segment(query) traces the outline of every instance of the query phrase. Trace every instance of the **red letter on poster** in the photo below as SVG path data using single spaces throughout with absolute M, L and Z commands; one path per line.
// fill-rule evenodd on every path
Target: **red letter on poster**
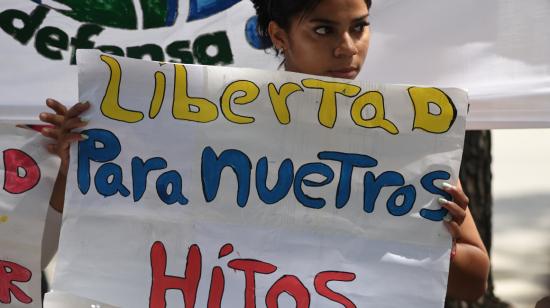
M 328 272 L 322 272 L 317 274 L 314 280 L 314 286 L 318 294 L 330 300 L 341 304 L 347 308 L 356 308 L 356 305 L 352 301 L 341 294 L 337 293 L 332 290 L 327 286 L 328 282 L 333 281 L 344 281 L 346 282 L 355 280 L 356 275 L 354 273 L 342 272 L 326 271 Z
M 149 308 L 166 308 L 166 302 L 165 296 L 167 290 L 172 289 L 181 290 L 184 298 L 185 308 L 192 308 L 195 306 L 197 291 L 201 274 L 201 253 L 198 245 L 192 245 L 189 249 L 187 257 L 187 262 L 185 272 L 185 277 L 166 276 L 167 257 L 165 248 L 162 243 L 157 241 L 152 245 L 151 252 L 152 282 Z
M 5 171 L 4 190 L 12 194 L 21 194 L 31 189 L 39 182 L 40 176 L 40 170 L 36 162 L 28 154 L 16 149 L 8 149 L 3 152 L 4 167 Z M 20 176 L 19 173 L 20 168 L 24 171 L 24 175 Z
M 231 269 L 243 271 L 245 275 L 245 308 L 255 308 L 256 301 L 255 298 L 255 273 L 270 274 L 276 271 L 277 267 L 269 263 L 264 262 L 256 260 L 246 259 L 236 259 L 229 262 L 228 265 Z
M 296 302 L 296 308 L 310 308 L 310 295 L 307 289 L 296 276 L 290 275 L 285 275 L 278 280 L 269 290 L 266 296 L 266 306 L 269 308 L 278 308 L 278 298 L 282 293 L 286 293 L 293 297 Z
M 32 275 L 31 271 L 26 268 L 15 263 L 0 260 L 0 303 L 5 304 L 11 304 L 11 298 L 10 294 L 13 294 L 18 301 L 25 304 L 29 304 L 33 301 L 32 298 L 25 294 L 19 287 L 14 284 L 14 282 L 20 282 L 25 283 L 31 280 Z

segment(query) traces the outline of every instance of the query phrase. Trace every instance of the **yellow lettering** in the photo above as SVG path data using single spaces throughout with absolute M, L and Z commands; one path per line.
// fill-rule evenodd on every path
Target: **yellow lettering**
M 331 82 L 313 79 L 306 79 L 301 82 L 306 88 L 319 89 L 323 90 L 322 98 L 320 104 L 318 116 L 319 117 L 319 121 L 324 127 L 333 128 L 336 121 L 337 113 L 336 94 L 340 94 L 349 97 L 355 97 L 361 90 L 361 88 L 357 86 L 349 84 L 336 82 Z
M 238 92 L 244 92 L 244 94 L 236 97 L 232 102 L 239 105 L 244 105 L 249 103 L 253 101 L 259 96 L 260 90 L 257 85 L 250 81 L 243 80 L 239 80 L 232 83 L 227 86 L 221 98 L 221 106 L 222 112 L 226 118 L 228 120 L 234 123 L 241 124 L 246 124 L 253 123 L 255 119 L 251 117 L 248 117 L 236 114 L 231 110 L 231 100 L 233 95 Z
M 126 109 L 120 106 L 119 101 L 119 95 L 121 79 L 121 67 L 117 60 L 112 57 L 101 54 L 100 59 L 105 63 L 106 63 L 110 70 L 110 78 L 100 109 L 103 115 L 111 119 L 129 123 L 133 123 L 141 121 L 144 118 L 143 113 Z
M 431 133 L 444 133 L 448 131 L 455 121 L 457 112 L 452 100 L 442 90 L 435 88 L 428 88 L 412 87 L 408 89 L 415 111 L 413 130 L 418 128 Z M 430 105 L 436 106 L 439 110 L 438 114 L 430 112 Z
M 157 116 L 160 111 L 164 98 L 165 94 L 166 82 L 166 77 L 162 72 L 158 71 L 155 74 L 155 88 L 153 97 L 150 105 L 149 118 L 153 119 Z
M 354 122 L 359 126 L 370 128 L 374 128 L 379 127 L 394 135 L 398 134 L 399 132 L 398 128 L 389 120 L 385 118 L 384 96 L 379 92 L 375 91 L 371 91 L 363 94 L 354 101 L 351 108 L 351 115 Z M 371 105 L 374 109 L 374 115 L 368 119 L 363 119 L 362 112 L 367 105 Z
M 270 99 L 276 116 L 279 122 L 284 125 L 289 124 L 291 120 L 287 102 L 288 97 L 295 92 L 304 90 L 296 83 L 286 83 L 281 86 L 278 91 L 273 83 L 269 83 L 268 88 Z
M 204 123 L 216 120 L 218 116 L 218 111 L 216 105 L 210 101 L 204 98 L 196 98 L 188 96 L 188 91 L 187 72 L 185 66 L 177 64 L 178 65 L 174 65 L 175 69 L 174 91 L 173 106 L 173 115 L 175 119 L 186 120 Z M 192 110 L 191 107 L 193 107 L 197 110 Z

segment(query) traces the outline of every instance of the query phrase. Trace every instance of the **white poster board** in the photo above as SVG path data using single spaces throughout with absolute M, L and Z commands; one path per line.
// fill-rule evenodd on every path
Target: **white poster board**
M 216 67 L 165 64 L 108 56 L 90 50 L 79 53 L 79 99 L 91 102 L 90 123 L 84 132 L 89 137 L 72 148 L 65 214 L 53 290 L 119 307 L 278 307 L 310 307 L 334 307 L 340 303 L 347 307 L 442 307 L 446 291 L 451 238 L 441 221 L 446 212 L 437 203 L 442 181 L 456 183 L 464 138 L 467 95 L 461 90 L 371 84 L 291 73 Z
M 0 222 L 0 307 L 27 308 L 42 307 L 41 294 L 41 253 L 44 225 L 49 204 L 49 199 L 55 176 L 57 172 L 58 160 L 44 149 L 45 138 L 33 131 L 0 122 L 0 150 L 1 154 L 0 169 Z

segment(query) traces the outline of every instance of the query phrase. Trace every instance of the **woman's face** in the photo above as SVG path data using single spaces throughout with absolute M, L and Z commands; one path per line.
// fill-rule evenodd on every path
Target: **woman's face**
M 368 51 L 370 34 L 368 19 L 368 9 L 364 0 L 322 0 L 316 8 L 302 16 L 294 16 L 287 32 L 272 21 L 270 25 L 270 34 L 275 47 L 283 50 L 286 70 L 295 72 L 349 79 L 354 79 L 358 74 L 362 66 Z

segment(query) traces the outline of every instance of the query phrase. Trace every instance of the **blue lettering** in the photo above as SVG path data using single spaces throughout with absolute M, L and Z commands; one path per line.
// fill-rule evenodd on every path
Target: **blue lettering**
M 94 182 L 98 193 L 106 197 L 114 195 L 118 193 L 125 197 L 129 196 L 130 192 L 122 183 L 123 178 L 122 169 L 117 164 L 111 163 L 105 163 L 99 167 L 94 178 Z M 109 177 L 113 179 L 109 182 Z
M 408 186 L 401 187 L 392 193 L 392 194 L 388 200 L 386 205 L 389 213 L 394 216 L 402 216 L 410 212 L 415 202 L 416 196 L 416 189 L 411 185 L 406 185 Z M 397 205 L 397 199 L 399 196 L 403 196 L 403 201 L 401 205 Z
M 319 198 L 314 198 L 307 195 L 303 192 L 302 187 L 302 182 L 305 186 L 312 187 L 318 187 L 326 185 L 330 183 L 334 178 L 334 173 L 330 167 L 322 163 L 309 163 L 300 167 L 297 172 L 295 177 L 294 184 L 294 193 L 297 200 L 303 205 L 310 208 L 319 209 L 324 207 L 326 203 L 325 199 Z M 316 182 L 305 179 L 308 175 L 317 174 L 324 176 L 326 178 L 320 182 Z
M 169 171 L 162 174 L 157 180 L 156 185 L 157 193 L 162 201 L 169 205 L 173 204 L 177 202 L 182 205 L 188 204 L 188 200 L 182 193 L 182 179 L 179 173 L 175 171 Z M 171 193 L 168 192 L 169 188 L 171 188 Z
M 341 208 L 345 206 L 349 200 L 350 196 L 352 175 L 354 167 L 366 168 L 375 166 L 379 163 L 375 159 L 369 156 L 360 154 L 354 154 L 327 151 L 318 153 L 318 158 L 324 160 L 332 160 L 341 162 L 340 178 L 338 184 L 336 196 L 336 208 Z
M 451 195 L 443 190 L 435 186 L 434 181 L 437 180 L 450 180 L 450 174 L 444 171 L 438 170 L 429 173 L 423 176 L 421 180 L 421 184 L 424 189 L 432 194 L 439 195 L 448 200 L 452 199 Z M 444 218 L 447 213 L 447 209 L 442 208 L 435 210 L 428 209 L 422 208 L 419 214 L 424 218 L 433 221 L 440 221 Z
M 218 158 L 212 147 L 206 147 L 203 151 L 202 155 L 201 168 L 203 192 L 206 201 L 210 202 L 216 198 L 220 183 L 221 173 L 225 167 L 231 167 L 236 175 L 238 184 L 237 195 L 237 204 L 241 207 L 245 207 L 249 196 L 251 171 L 252 167 L 249 158 L 242 152 L 238 150 L 225 150 Z
M 139 157 L 134 157 L 131 162 L 132 168 L 133 192 L 133 198 L 134 202 L 139 201 L 142 197 L 146 189 L 147 185 L 147 176 L 150 171 L 155 170 L 161 170 L 167 168 L 167 162 L 163 158 L 157 157 L 149 159 L 145 162 Z
M 99 162 L 106 162 L 114 159 L 121 153 L 121 146 L 117 137 L 109 131 L 101 129 L 91 129 L 83 132 L 88 136 L 87 140 L 79 141 L 78 146 L 77 181 L 79 189 L 84 195 L 89 191 L 91 179 L 90 170 L 90 161 Z M 100 144 L 102 145 L 96 148 L 96 144 Z M 104 170 L 104 172 L 111 171 L 109 170 Z
M 404 184 L 404 180 L 403 176 L 399 173 L 394 171 L 387 171 L 377 176 L 376 178 L 372 172 L 367 172 L 364 177 L 364 211 L 371 214 L 374 210 L 375 202 L 377 199 L 382 188 L 384 187 L 397 186 L 401 186 Z
M 258 161 L 256 169 L 256 188 L 260 199 L 267 204 L 273 204 L 283 199 L 288 193 L 293 183 L 294 171 L 293 164 L 290 159 L 285 159 L 281 164 L 278 171 L 278 177 L 277 182 L 271 190 L 267 187 L 268 161 L 265 156 Z

